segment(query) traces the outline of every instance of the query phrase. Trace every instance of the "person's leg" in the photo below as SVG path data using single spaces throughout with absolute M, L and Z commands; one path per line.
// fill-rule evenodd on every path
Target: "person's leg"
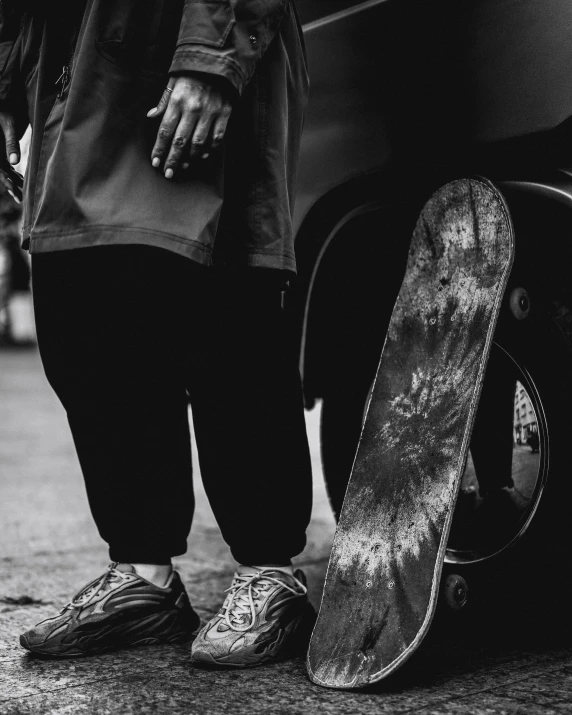
M 181 376 L 179 281 L 182 258 L 157 249 L 140 246 L 109 246 L 33 256 L 33 286 L 39 347 L 46 374 L 66 410 L 86 484 L 90 506 L 101 535 L 109 543 L 111 560 L 126 563 L 169 564 L 171 556 L 184 553 L 193 511 L 190 446 L 185 386 Z
M 302 551 L 311 511 L 311 468 L 297 360 L 282 309 L 279 284 L 255 277 L 248 281 L 216 278 L 203 294 L 208 297 L 200 371 L 189 375 L 189 385 L 201 470 L 206 491 L 223 535 L 239 565 L 220 611 L 202 628 L 191 648 L 193 661 L 213 665 L 253 666 L 276 659 L 302 642 L 315 614 L 307 598 L 304 574 L 290 569 L 291 558 Z
M 238 563 L 253 565 L 287 565 L 305 546 L 305 533 L 311 515 L 312 491 L 311 464 L 305 423 L 298 363 L 281 305 L 280 283 L 270 278 L 232 279 L 219 276 L 203 291 L 208 297 L 200 371 L 189 373 L 189 388 L 202 477 L 210 503 L 225 540 Z
M 126 646 L 187 640 L 200 623 L 178 575 L 170 565 L 171 556 L 184 553 L 193 510 L 190 451 L 186 396 L 182 368 L 181 293 L 188 277 L 187 260 L 161 250 L 140 246 L 112 246 L 33 256 L 33 285 L 39 348 L 48 378 L 65 408 L 86 482 L 90 505 L 100 533 L 109 544 L 112 563 L 106 572 L 80 590 L 57 616 L 46 619 L 21 635 L 20 645 L 38 654 L 66 657 L 100 652 Z

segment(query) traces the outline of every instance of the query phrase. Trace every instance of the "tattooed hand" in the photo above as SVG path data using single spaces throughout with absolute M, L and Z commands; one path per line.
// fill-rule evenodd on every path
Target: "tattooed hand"
M 194 74 L 171 78 L 157 106 L 148 112 L 147 116 L 154 119 L 163 116 L 151 157 L 152 165 L 156 168 L 161 168 L 166 178 L 171 179 L 179 167 L 186 169 L 193 160 L 206 158 L 221 145 L 232 110 L 232 87 L 224 79 L 208 75 Z

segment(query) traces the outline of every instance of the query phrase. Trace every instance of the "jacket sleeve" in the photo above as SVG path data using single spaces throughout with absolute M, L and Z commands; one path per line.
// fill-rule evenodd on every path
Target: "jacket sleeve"
M 240 93 L 252 77 L 259 61 L 278 30 L 289 0 L 185 0 L 181 25 L 176 49 L 170 70 L 173 73 L 195 71 L 218 75 L 227 78 Z

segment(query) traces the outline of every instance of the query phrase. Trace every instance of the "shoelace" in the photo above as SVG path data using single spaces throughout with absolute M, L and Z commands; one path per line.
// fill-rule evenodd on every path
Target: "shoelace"
M 254 574 L 248 574 L 242 575 L 235 572 L 232 584 L 225 592 L 229 593 L 223 605 L 225 623 L 231 629 L 237 632 L 244 632 L 250 629 L 256 618 L 256 603 L 266 596 L 269 590 L 276 584 L 296 595 L 304 595 L 307 591 L 306 586 L 294 578 L 298 588 L 289 586 L 284 580 L 270 576 L 267 571 L 260 571 Z M 251 619 L 244 624 L 241 623 L 243 615 L 249 615 Z
M 113 584 L 119 581 L 124 581 L 127 574 L 117 569 L 115 563 L 112 563 L 101 577 L 95 579 L 84 587 L 74 595 L 69 603 L 64 607 L 64 611 L 68 608 L 83 608 L 96 600 L 98 596 L 108 593 Z

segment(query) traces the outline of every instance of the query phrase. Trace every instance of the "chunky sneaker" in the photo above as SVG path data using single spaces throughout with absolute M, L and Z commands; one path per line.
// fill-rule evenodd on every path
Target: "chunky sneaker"
M 71 657 L 95 654 L 124 647 L 163 643 L 176 643 L 188 640 L 199 624 L 199 618 L 192 608 L 186 592 L 178 574 L 173 572 L 164 588 L 158 587 L 139 576 L 131 565 L 112 563 L 104 574 L 82 588 L 62 610 L 59 615 L 47 619 L 20 636 L 20 645 L 35 653 L 47 656 Z
M 299 570 L 292 576 L 279 570 L 268 568 L 256 570 L 242 568 L 235 574 L 221 609 L 200 631 L 192 646 L 192 662 L 197 664 L 242 667 L 256 666 L 269 661 L 275 660 L 294 645 L 294 633 L 303 630 L 316 615 L 308 600 L 304 574 Z

